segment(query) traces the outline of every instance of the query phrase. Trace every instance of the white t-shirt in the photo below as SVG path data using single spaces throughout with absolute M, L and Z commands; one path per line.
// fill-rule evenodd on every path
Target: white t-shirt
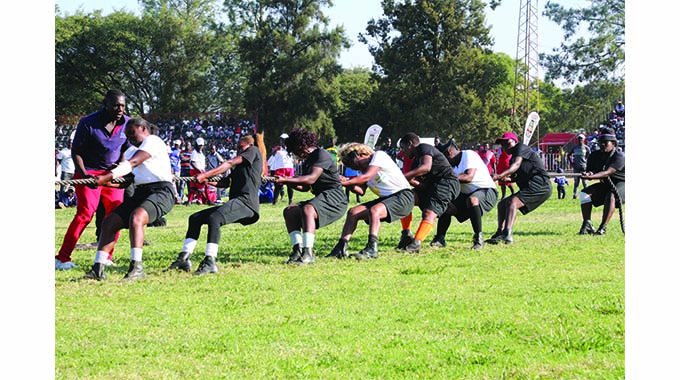
M 205 159 L 205 155 L 201 152 L 199 152 L 194 149 L 191 154 L 190 161 L 195 163 L 195 167 L 200 170 L 205 170 L 206 166 Z
M 472 182 L 468 183 L 460 182 L 460 192 L 464 194 L 469 194 L 481 188 L 495 188 L 496 185 L 489 173 L 487 166 L 477 152 L 470 150 L 463 150 L 461 160 L 459 164 L 452 168 L 455 175 L 458 176 L 465 172 L 466 169 L 472 168 L 476 169 Z
M 401 170 L 388 154 L 383 151 L 375 151 L 369 166 L 378 166 L 380 169 L 373 178 L 370 179 L 367 183 L 368 188 L 374 193 L 380 197 L 383 197 L 391 195 L 402 190 L 411 188 L 411 187 Z
M 166 181 L 173 182 L 173 175 L 171 169 L 169 157 L 167 153 L 166 146 L 162 139 L 155 135 L 148 135 L 139 147 L 132 146 L 125 152 L 124 156 L 125 160 L 129 160 L 139 150 L 147 152 L 151 157 L 146 160 L 140 165 L 132 169 L 134 176 L 134 181 L 135 185 L 141 185 L 155 182 Z
M 63 148 L 65 149 L 60 150 L 57 155 L 57 159 L 60 160 L 60 167 L 62 173 L 71 173 L 71 174 L 75 173 L 75 165 L 72 158 L 71 150 L 67 148 Z
M 275 170 L 285 168 L 294 168 L 294 164 L 293 157 L 284 149 L 279 149 L 268 161 L 268 163 L 270 170 Z

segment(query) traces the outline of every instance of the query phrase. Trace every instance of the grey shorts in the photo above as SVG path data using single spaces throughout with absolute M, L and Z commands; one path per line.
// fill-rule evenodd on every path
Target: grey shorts
M 439 216 L 443 215 L 447 209 L 449 204 L 459 195 L 460 189 L 460 184 L 457 178 L 441 178 L 433 184 L 428 186 L 424 189 L 417 189 L 416 191 L 418 207 L 424 212 L 426 210 L 431 210 Z
M 302 208 L 307 204 L 311 204 L 317 213 L 316 228 L 320 228 L 328 225 L 342 218 L 345 214 L 347 210 L 348 201 L 342 187 L 324 191 L 317 195 L 312 199 L 300 202 L 298 206 Z
M 606 182 L 600 182 L 590 185 L 581 191 L 591 195 L 592 206 L 601 206 L 604 204 L 606 197 L 612 190 L 611 186 Z M 616 201 L 616 206 L 618 209 L 623 202 L 625 205 L 625 181 L 623 182 L 619 182 L 615 184 L 617 190 L 620 197 L 620 202 Z
M 535 175 L 528 183 L 525 187 L 520 189 L 521 190 L 508 198 L 510 198 L 514 196 L 519 198 L 525 205 L 519 209 L 522 214 L 525 215 L 534 210 L 550 198 L 553 190 L 552 183 L 549 176 Z
M 138 208 L 142 208 L 148 213 L 148 223 L 152 223 L 158 219 L 171 211 L 175 204 L 174 185 L 170 182 L 156 182 L 148 184 L 135 186 L 133 197 L 127 199 L 112 212 L 120 216 L 123 221 L 125 228 L 129 228 L 129 220 L 133 211 Z
M 483 215 L 495 207 L 498 199 L 498 193 L 496 188 L 481 188 L 470 194 L 461 194 L 455 199 L 453 203 L 456 208 L 456 214 L 455 216 L 458 222 L 463 222 L 469 219 L 470 217 L 469 209 L 467 205 L 467 200 L 471 197 L 477 198 Z
M 362 205 L 369 209 L 379 203 L 383 203 L 387 211 L 387 216 L 380 220 L 389 223 L 395 220 L 399 220 L 411 213 L 414 203 L 415 196 L 413 189 L 405 189 L 389 196 L 378 198 L 368 202 L 363 203 Z

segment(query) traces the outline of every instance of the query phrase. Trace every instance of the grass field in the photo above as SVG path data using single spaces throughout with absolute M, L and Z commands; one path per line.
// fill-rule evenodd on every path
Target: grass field
M 533 213 L 517 218 L 513 245 L 485 246 L 481 251 L 470 251 L 472 235 L 470 223 L 452 224 L 447 236 L 447 248 L 426 248 L 414 256 L 394 250 L 400 235 L 400 223 L 383 224 L 379 239 L 380 259 L 368 262 L 323 258 L 337 242 L 343 221 L 316 231 L 317 263 L 302 268 L 284 265 L 291 249 L 282 216 L 283 205 L 262 204 L 260 221 L 253 226 L 224 225 L 218 259 L 220 273 L 198 277 L 185 273 L 163 273 L 182 247 L 188 215 L 206 206 L 176 206 L 168 216 L 168 226 L 147 229 L 144 259 L 147 279 L 133 283 L 121 282 L 129 261 L 128 231 L 123 231 L 114 255 L 117 266 L 107 269 L 108 280 L 99 282 L 81 279 L 94 259 L 94 250 L 74 251 L 73 259 L 80 269 L 55 273 L 55 379 L 617 379 L 624 379 L 624 237 L 616 216 L 604 236 L 577 236 L 581 221 L 578 200 L 558 200 L 556 190 L 551 199 Z M 75 210 L 55 210 L 55 252 Z M 361 224 L 349 245 L 353 253 L 365 246 L 367 227 Z M 496 210 L 484 216 L 485 238 L 495 231 Z M 192 259 L 195 268 L 203 256 L 206 232 L 205 227 Z M 89 226 L 80 243 L 94 242 L 94 225 Z M 593 212 L 596 227 L 602 211 L 600 207 Z M 306 199 L 310 194 L 296 193 L 295 200 Z M 421 220 L 418 212 L 414 213 L 414 227 Z

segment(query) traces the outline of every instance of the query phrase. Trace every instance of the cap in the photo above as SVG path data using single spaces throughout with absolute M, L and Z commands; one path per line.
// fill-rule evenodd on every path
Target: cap
M 288 134 L 284 133 L 280 135 L 280 139 L 287 139 L 289 137 Z
M 583 134 L 578 134 L 577 137 L 579 139 L 585 139 L 585 135 Z
M 516 134 L 512 132 L 505 132 L 501 137 L 495 140 L 495 143 L 498 144 L 505 140 L 512 139 L 516 141 L 517 142 L 519 142 L 519 140 Z
M 181 140 L 177 139 L 173 141 L 173 144 L 177 145 L 181 145 L 182 141 L 181 143 Z
M 205 145 L 205 143 L 204 139 L 199 137 L 199 138 L 196 139 L 196 144 L 199 145 Z

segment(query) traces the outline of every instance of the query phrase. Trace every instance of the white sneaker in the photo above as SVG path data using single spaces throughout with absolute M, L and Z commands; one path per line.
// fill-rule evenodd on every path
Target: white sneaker
M 66 262 L 62 262 L 58 259 L 55 259 L 55 270 L 71 270 L 78 267 L 77 265 L 70 261 Z
M 107 259 L 103 264 L 105 266 L 114 266 L 115 264 L 111 259 Z

